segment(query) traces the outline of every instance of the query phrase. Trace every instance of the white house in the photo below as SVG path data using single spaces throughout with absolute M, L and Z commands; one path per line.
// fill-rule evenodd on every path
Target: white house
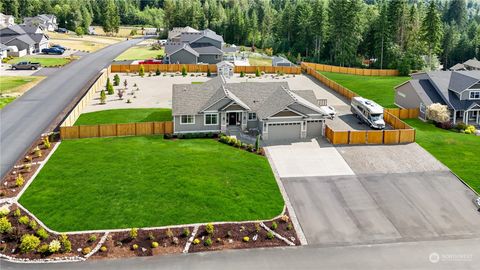
M 230 78 L 233 76 L 234 70 L 234 66 L 232 63 L 225 61 L 223 61 L 216 64 L 217 66 L 217 75 L 219 76 L 221 75 L 225 77 L 226 78 Z

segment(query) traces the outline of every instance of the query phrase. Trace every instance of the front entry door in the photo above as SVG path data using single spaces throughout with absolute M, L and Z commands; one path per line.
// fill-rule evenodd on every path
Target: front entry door
M 236 125 L 237 123 L 237 113 L 229 113 L 228 124 L 229 125 Z

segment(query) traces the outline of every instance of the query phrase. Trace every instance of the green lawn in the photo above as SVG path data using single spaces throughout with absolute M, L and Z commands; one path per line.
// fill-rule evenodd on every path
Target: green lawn
M 77 120 L 74 125 L 88 125 L 103 124 L 124 123 L 141 122 L 168 121 L 172 121 L 172 116 L 171 109 L 154 108 L 148 109 L 116 109 L 93 112 L 81 114 Z
M 17 98 L 15 97 L 0 97 L 0 109 L 4 108 L 6 105 L 12 102 Z
M 405 121 L 416 129 L 416 142 L 419 144 L 459 176 L 473 188 L 480 193 L 480 178 L 478 177 L 480 160 L 478 153 L 478 149 L 480 149 L 480 137 L 476 136 L 459 133 L 438 128 L 429 123 L 425 123 L 418 119 L 408 119 L 403 121 Z
M 143 46 L 137 46 L 130 48 L 117 57 L 115 60 L 143 60 L 155 58 L 159 55 L 164 55 L 164 51 L 163 49 L 159 50 L 153 50 L 149 47 Z
M 269 219 L 281 213 L 284 203 L 267 159 L 261 156 L 220 143 L 212 139 L 165 140 L 160 136 L 142 136 L 69 140 L 63 141 L 59 147 L 20 199 L 20 203 L 27 208 L 50 228 L 59 231 L 142 227 L 220 221 L 236 221 Z
M 319 72 L 332 80 L 333 80 L 363 97 L 373 100 L 384 107 L 391 108 L 395 108 L 394 101 L 394 87 L 410 79 L 408 76 L 364 76 L 325 72 Z
M 23 56 L 25 57 L 15 58 L 13 59 L 8 62 L 10 64 L 14 64 L 23 61 L 37 62 L 41 64 L 43 67 L 60 66 L 64 65 L 72 61 L 72 59 L 71 58 L 53 57 L 41 57 L 27 56 Z
M 251 66 L 272 66 L 272 60 L 271 58 L 253 57 L 254 56 L 248 58 L 248 59 Z
M 4 94 L 8 93 L 15 92 L 21 88 L 21 86 L 25 85 L 29 83 L 34 83 L 42 77 L 36 76 L 1 76 L 0 79 L 0 93 Z

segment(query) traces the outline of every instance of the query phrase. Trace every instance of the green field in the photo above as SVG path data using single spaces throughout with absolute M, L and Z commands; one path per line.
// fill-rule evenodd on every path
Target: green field
M 429 123 L 425 123 L 418 119 L 407 119 L 406 122 L 416 129 L 416 142 L 419 144 L 459 176 L 473 188 L 480 193 L 480 178 L 478 177 L 480 160 L 478 153 L 478 149 L 480 149 L 480 137 L 472 135 L 464 134 L 438 128 Z
M 27 56 L 23 56 L 25 57 L 15 58 L 13 59 L 8 62 L 10 64 L 14 64 L 23 61 L 37 62 L 41 64 L 43 68 L 44 67 L 61 66 L 62 66 L 72 61 L 72 59 L 71 58 L 53 57 L 41 57 Z
M 3 94 L 9 93 L 16 92 L 21 89 L 21 86 L 23 86 L 27 84 L 33 84 L 42 77 L 36 76 L 1 76 L 0 79 L 0 93 Z
M 117 57 L 115 60 L 143 60 L 157 58 L 157 56 L 161 55 L 162 56 L 164 55 L 164 51 L 163 49 L 159 50 L 153 50 L 149 47 L 145 46 L 137 46 L 130 48 Z
M 84 125 L 107 124 L 121 123 L 144 122 L 153 122 L 172 121 L 172 116 L 171 109 L 154 108 L 150 109 L 116 109 L 93 112 L 81 114 L 77 120 L 74 125 Z
M 391 108 L 395 108 L 394 101 L 394 87 L 410 79 L 410 77 L 392 76 L 364 76 L 325 72 L 319 72 L 322 74 L 365 98 L 373 100 L 384 107 Z
M 272 59 L 270 58 L 254 57 L 252 56 L 248 58 L 249 62 L 251 66 L 272 66 Z
M 16 99 L 16 97 L 0 97 L 0 109 L 4 108 L 6 105 L 10 103 Z
M 36 178 L 18 201 L 50 228 L 62 232 L 80 230 L 142 227 L 220 221 L 237 221 L 270 219 L 281 213 L 284 203 L 267 158 L 220 143 L 212 139 L 165 140 L 160 136 L 142 136 L 69 140 L 63 141 Z

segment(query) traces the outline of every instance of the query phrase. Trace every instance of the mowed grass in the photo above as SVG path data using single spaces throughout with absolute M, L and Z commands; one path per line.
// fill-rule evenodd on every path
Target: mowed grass
M 163 49 L 159 50 L 152 50 L 150 46 L 135 46 L 131 48 L 130 48 L 117 57 L 115 60 L 143 60 L 156 58 L 160 55 L 162 56 L 164 55 L 164 51 Z
M 2 109 L 7 105 L 12 102 L 17 98 L 15 97 L 0 97 L 0 109 Z
M 54 57 L 41 57 L 27 56 L 23 56 L 25 57 L 15 58 L 13 59 L 8 62 L 10 64 L 15 64 L 19 62 L 26 61 L 41 63 L 42 67 L 61 66 L 62 66 L 72 61 L 72 58 Z
M 405 121 L 416 129 L 416 142 L 420 145 L 453 171 L 478 192 L 480 192 L 480 184 L 479 171 L 480 157 L 477 152 L 480 148 L 480 137 L 472 135 L 464 134 L 438 128 L 430 123 L 426 123 L 418 119 L 406 119 Z
M 272 60 L 271 58 L 253 57 L 253 56 L 248 58 L 250 66 L 272 66 Z
M 334 81 L 353 91 L 362 97 L 373 100 L 382 106 L 388 108 L 397 108 L 394 104 L 394 87 L 410 79 L 408 76 L 364 76 L 345 74 L 326 72 L 319 72 Z
M 22 90 L 23 86 L 27 85 L 28 87 L 31 83 L 31 85 L 35 85 L 39 80 L 43 78 L 44 77 L 38 76 L 0 76 L 0 93 L 3 94 L 15 92 Z
M 222 144 L 212 139 L 166 140 L 159 136 L 143 136 L 141 137 L 125 137 L 70 140 L 63 141 L 59 147 L 20 199 L 20 203 L 27 208 L 50 228 L 61 232 L 80 230 L 141 227 L 221 221 L 236 221 L 270 219 L 281 213 L 284 203 L 268 162 L 264 157 Z
M 153 122 L 157 121 L 159 122 L 172 120 L 172 114 L 171 109 L 154 108 L 150 109 L 116 109 L 93 112 L 81 114 L 77 120 L 74 125 L 85 125 L 108 124 L 122 123 L 143 122 Z

